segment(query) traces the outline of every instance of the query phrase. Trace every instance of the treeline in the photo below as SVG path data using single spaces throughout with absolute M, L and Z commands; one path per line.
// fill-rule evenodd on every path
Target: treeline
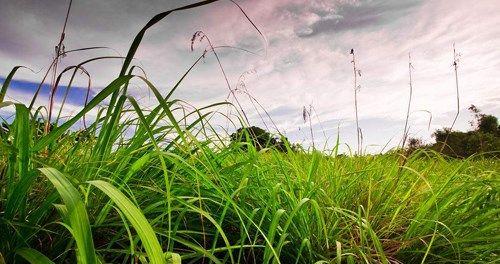
M 432 150 L 441 153 L 446 156 L 456 158 L 466 158 L 475 154 L 479 154 L 489 157 L 500 157 L 500 129 L 497 117 L 487 114 L 483 114 L 476 106 L 472 105 L 467 109 L 474 115 L 474 120 L 470 121 L 472 130 L 465 132 L 457 131 L 453 131 L 448 128 L 438 129 L 433 133 L 436 143 L 426 144 L 419 138 L 409 138 L 405 150 L 407 156 L 415 151 L 421 149 Z M 255 126 L 240 128 L 230 136 L 233 144 L 240 144 L 241 148 L 246 150 L 250 144 L 258 150 L 265 148 L 274 149 L 283 152 L 292 151 L 296 151 L 304 148 L 299 144 L 291 144 L 287 138 L 283 136 L 276 136 L 265 130 Z
M 422 140 L 417 138 L 409 138 L 408 145 L 407 151 L 411 153 L 418 149 L 430 149 L 441 153 L 444 155 L 455 158 L 466 158 L 475 154 L 479 154 L 490 157 L 500 157 L 500 129 L 497 117 L 487 114 L 482 113 L 476 106 L 472 105 L 467 109 L 474 115 L 474 120 L 470 121 L 472 130 L 466 132 L 456 131 L 452 131 L 448 128 L 438 129 L 432 134 L 436 141 L 434 144 L 424 144 Z

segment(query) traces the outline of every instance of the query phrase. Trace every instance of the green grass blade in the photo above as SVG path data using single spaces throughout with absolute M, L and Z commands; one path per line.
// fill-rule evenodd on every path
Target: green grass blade
M 177 8 L 160 13 L 151 18 L 148 22 L 138 33 L 135 37 L 130 47 L 126 57 L 124 61 L 119 75 L 120 77 L 125 76 L 132 60 L 147 30 L 173 12 L 185 10 L 194 8 L 212 3 L 219 0 L 207 0 L 199 2 Z M 105 139 L 109 136 L 111 128 L 109 125 L 114 126 L 114 122 L 109 123 L 109 117 L 113 116 L 113 110 L 115 110 L 115 113 L 121 109 L 115 108 L 116 101 L 118 97 L 119 90 L 115 90 L 111 95 L 109 106 L 107 110 L 106 117 L 104 124 L 105 129 L 103 133 Z
M 134 39 L 130 47 L 120 73 L 120 77 L 121 76 L 125 75 L 130 64 L 147 30 L 154 25 L 173 12 L 190 9 L 201 6 L 206 5 L 217 1 L 219 0 L 206 0 L 202 1 L 188 5 L 177 8 L 160 13 L 154 16 L 139 32 Z
M 85 206 L 78 191 L 62 173 L 53 168 L 42 168 L 40 170 L 52 183 L 60 195 L 66 207 L 67 212 L 66 217 L 69 223 L 67 223 L 76 242 L 77 248 L 77 258 L 79 263 L 84 264 L 90 264 L 97 263 L 97 259 L 92 238 L 91 228 Z
M 37 250 L 29 248 L 23 248 L 17 250 L 16 253 L 32 264 L 55 264 L 51 260 Z
M 165 257 L 163 256 L 163 252 L 159 242 L 153 229 L 139 208 L 138 208 L 121 192 L 115 187 L 109 183 L 101 180 L 97 180 L 95 181 L 89 181 L 89 183 L 95 186 L 107 195 L 117 206 L 130 222 L 136 231 L 142 242 L 144 248 L 148 255 L 150 262 L 155 264 L 166 263 Z
M 53 142 L 67 130 L 73 125 L 88 112 L 93 109 L 101 102 L 113 92 L 121 87 L 121 86 L 132 78 L 132 76 L 126 75 L 127 76 L 122 76 L 116 79 L 112 82 L 92 99 L 81 111 L 72 118 L 60 126 L 51 131 L 50 133 L 38 141 L 33 148 L 33 151 L 38 151 L 49 145 L 52 141 Z
M 15 66 L 7 76 L 4 81 L 0 90 L 0 103 L 2 103 L 4 99 L 11 81 L 13 78 L 18 69 L 23 68 L 27 68 L 23 66 Z
M 264 262 L 262 263 L 269 263 L 269 262 L 273 256 L 272 254 L 274 250 L 273 247 L 274 239 L 279 227 L 279 223 L 281 218 L 285 212 L 286 211 L 282 209 L 278 209 L 280 210 L 277 210 L 271 222 L 268 232 L 267 237 L 269 241 L 269 245 L 266 245 L 266 248 L 264 254 Z
M 5 217 L 8 219 L 12 219 L 17 212 L 22 217 L 24 217 L 24 206 L 29 189 L 35 177 L 34 175 L 29 173 L 29 162 L 31 135 L 29 112 L 25 106 L 20 104 L 16 104 L 16 118 L 14 122 L 14 136 L 13 143 L 15 151 L 12 151 L 9 156 L 11 160 L 7 174 L 7 182 L 8 198 L 5 207 Z M 15 173 L 17 170 L 17 179 L 15 179 Z

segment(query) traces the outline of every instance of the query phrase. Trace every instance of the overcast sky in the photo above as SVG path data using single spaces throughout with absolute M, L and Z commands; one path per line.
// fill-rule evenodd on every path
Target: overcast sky
M 354 95 L 350 48 L 356 49 L 357 67 L 361 70 L 359 100 L 359 123 L 363 132 L 364 144 L 370 152 L 380 151 L 384 145 L 395 146 L 402 135 L 408 96 L 408 52 L 412 56 L 414 93 L 410 122 L 410 134 L 430 142 L 432 131 L 452 123 L 456 109 L 452 43 L 460 54 L 458 73 L 462 113 L 455 128 L 463 130 L 469 129 L 467 107 L 473 103 L 485 112 L 500 116 L 500 5 L 498 0 L 424 0 L 420 1 L 400 0 L 237 0 L 266 38 L 261 37 L 235 5 L 229 1 L 223 0 L 211 5 L 171 15 L 148 31 L 136 55 L 135 64 L 142 65 L 151 81 L 165 93 L 204 50 L 207 42 L 196 43 L 194 52 L 190 48 L 190 41 L 194 31 L 203 30 L 215 46 L 225 45 L 249 49 L 253 54 L 233 49 L 219 49 L 218 53 L 232 87 L 236 88 L 241 75 L 246 88 L 270 114 L 277 125 L 292 141 L 309 144 L 311 139 L 307 125 L 302 121 L 302 107 L 312 105 L 314 110 L 312 122 L 316 144 L 322 144 L 326 139 L 333 144 L 338 131 L 342 142 L 355 148 Z M 69 55 L 62 62 L 65 67 L 92 57 L 106 55 L 125 55 L 134 36 L 154 14 L 195 1 L 74 0 L 66 31 L 65 45 L 67 50 L 92 46 L 105 46 L 113 49 Z M 15 65 L 26 65 L 37 71 L 48 67 L 60 34 L 68 0 L 0 0 L 0 83 Z M 226 100 L 228 88 L 213 55 L 208 55 L 185 80 L 175 95 L 197 106 Z M 7 100 L 29 102 L 36 83 L 41 80 L 43 71 L 37 74 L 20 69 L 7 95 Z M 121 60 L 110 60 L 91 64 L 87 68 L 91 75 L 94 94 L 119 74 Z M 145 107 L 152 105 L 146 90 L 138 80 L 131 91 Z M 244 94 L 238 95 L 253 124 L 263 127 L 259 117 Z M 66 114 L 75 113 L 83 102 L 82 89 L 75 89 Z M 37 104 L 46 105 L 48 88 Z M 77 85 L 84 87 L 86 79 L 79 75 Z M 432 122 L 428 130 L 429 112 L 433 113 Z

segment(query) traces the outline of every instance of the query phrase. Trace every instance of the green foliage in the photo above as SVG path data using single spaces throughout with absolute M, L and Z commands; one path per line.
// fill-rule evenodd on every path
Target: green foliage
M 410 153 L 412 153 L 418 149 L 424 147 L 424 144 L 422 140 L 418 138 L 408 138 L 407 152 Z
M 489 134 L 498 135 L 499 131 L 498 120 L 495 116 L 489 115 L 482 115 L 480 121 L 479 119 L 478 131 L 485 134 Z
M 18 250 L 15 253 L 21 256 L 30 263 L 33 264 L 54 264 L 54 262 L 53 262 L 44 255 L 36 250 L 28 248 L 22 248 Z
M 275 149 L 282 152 L 287 152 L 292 147 L 286 137 L 282 136 L 278 138 L 274 136 L 270 133 L 261 128 L 254 126 L 249 127 L 244 127 L 240 128 L 234 133 L 230 137 L 232 142 L 237 144 L 242 142 L 241 147 L 243 149 L 247 149 L 248 145 L 252 145 L 256 150 L 260 150 L 264 148 L 270 148 Z
M 482 153 L 489 156 L 498 156 L 500 149 L 500 137 L 494 134 L 488 133 L 483 133 L 479 131 L 473 131 L 465 132 L 442 130 L 438 130 L 434 133 L 437 143 L 430 147 L 435 150 L 440 150 L 445 142 L 446 137 L 448 137 L 442 153 L 451 157 L 462 158 L 471 156 L 475 154 Z
M 471 156 L 480 153 L 484 155 L 496 157 L 500 155 L 500 133 L 498 127 L 498 122 L 497 118 L 491 115 L 482 114 L 473 104 L 469 109 L 475 116 L 475 122 L 471 122 L 475 129 L 467 132 L 451 131 L 448 129 L 436 130 L 433 135 L 437 142 L 429 148 L 438 151 L 442 149 L 442 153 L 451 157 L 462 158 Z
M 97 180 L 88 182 L 95 186 L 105 193 L 114 201 L 119 209 L 136 230 L 137 234 L 143 243 L 143 246 L 150 259 L 150 263 L 165 263 L 165 260 L 162 249 L 151 226 L 140 210 L 122 193 L 112 185 L 104 181 Z
M 65 227 L 69 230 L 76 242 L 77 259 L 79 263 L 86 264 L 90 264 L 97 263 L 97 255 L 96 257 L 88 216 L 83 202 L 78 191 L 65 176 L 57 170 L 52 168 L 42 168 L 41 171 L 51 182 L 57 190 L 64 204 L 58 207 Z
M 496 135 L 498 136 L 500 132 L 500 127 L 498 123 L 498 119 L 494 116 L 481 113 L 481 111 L 474 105 L 472 105 L 468 108 L 471 113 L 473 113 L 475 117 L 475 121 L 471 122 L 471 125 L 476 128 L 474 129 L 477 131 L 486 134 L 491 134 Z
M 398 157 L 391 155 L 348 157 L 332 157 L 317 152 L 309 154 L 302 151 L 286 152 L 242 152 L 237 144 L 227 146 L 216 140 L 202 141 L 193 136 L 206 131 L 216 132 L 209 125 L 197 130 L 195 125 L 183 130 L 186 138 L 176 137 L 175 126 L 155 123 L 166 114 L 163 107 L 156 112 L 148 112 L 119 125 L 120 132 L 134 127 L 135 133 L 118 138 L 113 151 L 98 159 L 91 154 L 96 145 L 94 123 L 87 131 L 90 140 L 77 141 L 78 133 L 65 132 L 48 144 L 47 150 L 23 152 L 1 152 L 0 166 L 2 186 L 6 183 L 6 172 L 12 167 L 16 179 L 21 169 L 18 164 L 28 164 L 28 169 L 35 178 L 24 192 L 24 210 L 16 209 L 10 218 L 5 210 L 13 197 L 2 192 L 0 222 L 3 236 L 0 251 L 8 263 L 23 263 L 21 258 L 36 263 L 80 263 L 91 262 L 95 253 L 97 261 L 112 263 L 132 262 L 169 263 L 191 262 L 236 263 L 299 263 L 330 262 L 367 263 L 397 261 L 408 263 L 423 262 L 484 262 L 496 260 L 498 246 L 500 184 L 497 179 L 500 163 L 496 160 L 445 160 L 438 153 L 422 152 L 411 157 L 403 168 L 398 165 Z M 15 121 L 10 127 L 7 138 L 17 138 L 19 129 L 28 130 L 31 122 L 20 105 L 17 117 L 26 121 Z M 3 147 L 21 148 L 20 139 L 26 137 L 24 133 L 18 139 L 0 141 Z M 167 138 L 174 138 L 173 148 L 157 145 Z M 42 139 L 33 132 L 27 137 L 35 141 Z M 23 162 L 25 154 L 33 162 Z M 24 186 L 16 181 L 10 186 Z M 203 134 L 203 138 L 210 138 L 210 134 Z

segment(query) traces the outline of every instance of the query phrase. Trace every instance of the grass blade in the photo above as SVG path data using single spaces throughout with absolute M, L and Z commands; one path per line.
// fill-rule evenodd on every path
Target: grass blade
M 121 86 L 132 78 L 132 76 L 126 75 L 127 76 L 122 76 L 116 79 L 112 82 L 92 99 L 79 113 L 69 120 L 60 126 L 51 131 L 50 133 L 38 141 L 33 148 L 33 151 L 38 151 L 49 145 L 50 143 L 54 141 L 73 125 L 88 112 L 93 109 L 101 102 L 113 92 L 121 87 Z
M 32 264 L 55 264 L 51 260 L 37 250 L 29 248 L 24 248 L 17 250 L 16 253 Z
M 89 181 L 89 183 L 93 185 L 110 197 L 135 229 L 140 238 L 151 263 L 157 264 L 166 262 L 162 249 L 154 231 L 142 212 L 121 192 L 115 187 L 109 183 L 101 180 Z
M 12 161 L 9 165 L 7 173 L 7 183 L 8 197 L 5 208 L 5 215 L 7 219 L 12 219 L 16 213 L 19 213 L 20 217 L 24 217 L 24 206 L 28 191 L 35 176 L 29 174 L 29 160 L 31 136 L 30 119 L 28 109 L 23 105 L 19 104 L 15 104 L 16 112 L 16 118 L 14 124 L 14 141 L 13 139 L 14 150 L 10 153 L 9 158 Z M 18 177 L 17 181 L 15 175 L 16 170 Z
M 42 168 L 40 170 L 52 183 L 60 195 L 66 207 L 67 213 L 65 217 L 68 221 L 68 225 L 77 245 L 77 258 L 79 263 L 86 264 L 90 264 L 97 263 L 97 258 L 95 252 L 90 225 L 87 213 L 79 192 L 63 174 L 54 168 Z
M 15 66 L 7 76 L 4 81 L 0 90 L 0 103 L 2 103 L 4 99 L 9 86 L 12 79 L 18 69 L 23 68 L 27 68 L 23 66 Z

